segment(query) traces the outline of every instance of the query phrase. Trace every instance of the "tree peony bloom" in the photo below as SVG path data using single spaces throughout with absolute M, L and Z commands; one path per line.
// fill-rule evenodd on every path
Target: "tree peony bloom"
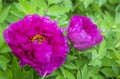
M 38 71 L 41 76 L 42 76 L 46 73 L 48 75 L 54 71 L 56 69 L 62 64 L 65 62 L 67 52 L 69 51 L 69 47 L 66 39 L 62 33 L 60 28 L 57 25 L 56 21 L 52 21 L 47 17 L 41 17 L 36 14 L 32 14 L 34 15 L 29 15 L 25 16 L 23 20 L 19 20 L 18 22 L 13 23 L 12 22 L 6 30 L 5 28 L 3 35 L 5 40 L 8 44 L 12 51 L 14 55 L 16 55 L 20 61 L 20 65 L 23 66 L 26 64 L 30 65 L 31 66 L 37 71 Z
M 88 17 L 76 15 L 72 17 L 68 28 L 68 34 L 67 34 L 69 39 L 70 39 L 76 49 L 83 50 L 89 48 L 98 44 L 102 42 L 103 38 L 103 36 L 101 34 L 101 30 L 98 29 L 96 24 L 94 24 Z

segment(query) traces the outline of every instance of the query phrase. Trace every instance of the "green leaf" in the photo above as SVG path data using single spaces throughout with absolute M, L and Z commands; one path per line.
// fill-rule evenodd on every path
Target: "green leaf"
M 10 7 L 9 5 L 7 8 L 3 9 L 0 13 L 0 23 L 2 23 L 4 21 L 8 14 Z
M 54 20 L 57 20 L 59 25 L 59 26 L 64 27 L 66 27 L 68 23 L 69 22 L 65 20 L 67 20 L 67 15 L 62 15 L 64 16 L 60 16 L 56 19 Z
M 4 72 L 0 70 L 0 79 L 8 79 L 5 72 Z
M 87 57 L 82 55 L 81 53 L 81 57 L 78 58 L 74 60 L 76 65 L 78 69 L 82 67 L 80 66 L 83 66 L 88 63 L 89 63 L 89 61 Z
M 46 9 L 47 5 L 45 1 L 46 0 L 37 0 L 38 5 L 36 5 L 40 8 L 42 8 Z
M 18 19 L 16 20 L 21 19 L 26 15 L 22 12 L 17 10 L 13 10 L 9 12 L 13 15 L 11 15 L 7 18 L 12 17 L 12 19 L 13 21 L 14 19 L 13 18 L 17 18 Z M 14 15 L 14 17 L 11 16 Z
M 12 59 L 13 57 L 12 62 L 10 66 L 10 69 L 12 73 L 13 77 L 12 79 L 33 79 L 33 74 L 34 70 L 30 67 L 27 65 L 26 68 L 29 68 L 29 70 L 26 70 L 24 66 L 23 68 L 21 68 L 17 58 L 14 56 L 13 55 Z M 17 76 L 16 74 L 17 72 Z
M 4 43 L 4 39 L 3 39 L 3 31 L 4 29 L 0 26 L 0 50 Z M 1 50 L 0 51 L 1 51 Z
M 111 66 L 117 64 L 114 62 L 115 61 L 109 58 L 105 57 L 102 59 L 102 65 L 105 66 Z
M 96 66 L 94 67 L 89 67 L 90 69 L 88 73 L 89 77 L 93 76 L 94 75 L 99 74 L 100 68 L 101 67 Z
M 100 7 L 108 1 L 106 0 L 94 0 L 94 2 L 98 4 Z
M 90 61 L 89 65 L 97 66 L 101 66 L 102 65 L 102 61 L 98 59 L 93 59 L 95 60 Z
M 97 54 L 97 50 L 93 49 L 92 51 L 91 49 L 92 55 L 92 60 L 97 59 L 98 59 L 99 55 Z
M 48 5 L 53 4 L 55 4 L 61 1 L 62 0 L 48 0 Z
M 4 47 L 4 49 L 1 49 L 0 53 L 1 52 L 2 53 L 6 53 L 11 52 L 11 49 L 8 47 Z
M 108 27 L 113 25 L 115 20 L 114 19 L 109 12 L 105 11 L 104 19 L 106 23 L 105 23 L 107 26 L 106 25 L 107 29 L 111 29 L 111 27 Z
M 42 8 L 38 10 L 37 13 L 38 14 L 41 16 L 43 16 L 45 13 L 43 8 Z
M 54 76 L 55 76 L 61 73 L 58 68 L 57 70 L 53 71 L 49 76 L 49 77 Z
M 106 50 L 105 44 L 106 46 L 105 42 L 106 44 L 105 39 L 100 45 L 98 53 L 99 53 L 99 59 L 101 59 L 105 56 Z
M 13 76 L 11 70 L 7 68 L 6 70 L 7 72 L 7 78 L 9 79 L 13 79 Z
M 60 69 L 65 79 L 66 79 L 66 75 L 65 70 L 63 67 L 60 67 Z
M 31 12 L 30 2 L 29 2 L 26 0 L 19 0 L 19 4 L 25 8 L 29 14 L 30 10 Z
M 17 8 L 17 9 L 25 14 L 29 14 L 25 7 L 19 3 L 14 3 L 14 4 Z
M 82 70 L 81 68 L 81 71 L 82 79 L 89 79 L 88 70 L 88 68 L 86 64 L 83 68 Z
M 82 79 L 80 71 L 78 71 L 77 74 L 77 79 Z
M 74 56 L 68 54 L 67 59 L 70 60 L 74 60 L 78 57 Z
M 120 12 L 116 12 L 115 19 L 115 25 L 117 26 L 114 26 L 118 29 L 119 29 L 120 21 L 119 23 L 120 17 Z M 120 7 L 119 6 L 119 8 L 120 8 Z
M 110 3 L 114 4 L 119 2 L 119 0 L 109 0 Z
M 99 75 L 95 75 L 91 78 L 94 79 L 105 79 L 103 76 Z
M 15 22 L 18 21 L 19 17 L 18 19 L 18 15 L 17 17 L 13 15 L 11 15 L 6 18 L 9 23 Z M 23 17 L 22 16 L 22 18 L 23 18 Z
M 119 68 L 117 64 L 113 64 L 112 67 L 113 72 L 114 71 L 116 75 L 119 75 L 119 71 L 118 68 Z
M 115 47 L 117 48 L 120 47 L 120 42 L 118 42 Z
M 94 1 L 92 0 L 80 0 L 83 1 L 85 8 L 86 8 Z
M 65 78 L 61 75 L 59 75 L 54 79 L 63 79 Z
M 1 55 L 0 58 L 0 68 L 4 70 L 5 71 L 6 71 L 7 65 L 7 63 L 10 61 L 8 59 Z
M 46 0 L 37 0 L 37 5 L 39 9 L 38 14 L 43 15 L 45 15 L 47 11 L 47 7 L 48 7 L 45 1 Z
M 110 69 L 112 68 L 103 68 L 102 70 L 101 68 L 101 72 L 107 77 L 111 77 L 115 76 L 115 73 Z
M 71 62 L 67 62 L 63 64 L 63 68 L 64 67 L 71 70 L 73 69 L 77 69 L 77 67 L 75 66 L 76 65 Z
M 65 7 L 66 7 L 71 10 L 73 10 L 73 7 L 72 0 L 64 0 Z
M 23 0 L 19 0 L 19 4 L 24 7 L 25 11 L 26 10 L 28 14 L 31 14 L 36 13 L 37 5 L 37 1 L 35 0 L 29 0 L 31 1 Z
M 69 70 L 65 70 L 66 77 L 69 79 L 75 79 L 75 77 Z
M 7 44 L 5 43 L 4 43 L 0 50 L 1 53 L 6 53 L 11 52 L 11 50 Z
M 32 13 L 36 13 L 37 7 L 37 0 L 31 0 L 31 4 L 30 4 L 32 9 Z
M 2 0 L 0 0 L 0 11 L 1 13 L 2 5 Z
M 46 14 L 54 16 L 64 15 L 68 10 L 66 7 L 57 5 L 55 5 L 48 8 L 48 13 Z

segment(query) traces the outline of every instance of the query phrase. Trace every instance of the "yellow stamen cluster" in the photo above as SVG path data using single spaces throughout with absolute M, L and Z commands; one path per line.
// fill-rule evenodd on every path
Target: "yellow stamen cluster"
M 41 44 L 42 44 L 45 39 L 45 37 L 39 34 L 37 34 L 31 38 L 31 40 L 33 43 L 36 39 L 40 45 Z

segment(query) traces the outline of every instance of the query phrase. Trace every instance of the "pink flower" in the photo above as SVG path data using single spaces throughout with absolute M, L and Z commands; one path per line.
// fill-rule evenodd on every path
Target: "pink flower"
M 83 50 L 89 48 L 98 44 L 102 42 L 103 38 L 103 36 L 101 34 L 101 30 L 98 29 L 97 25 L 92 22 L 88 17 L 76 15 L 72 17 L 68 28 L 68 34 L 67 34 L 69 39 L 70 39 L 76 49 Z
M 18 22 L 13 23 L 12 22 L 6 30 L 5 28 L 3 35 L 5 40 L 8 44 L 12 51 L 14 55 L 16 55 L 20 61 L 20 65 L 23 66 L 26 64 L 30 65 L 31 66 L 36 70 L 38 71 L 41 76 L 43 76 L 46 72 L 48 76 L 51 73 L 61 65 L 65 62 L 66 58 L 66 52 L 70 51 L 69 50 L 69 47 L 67 41 L 67 40 L 62 33 L 60 28 L 57 26 L 57 22 L 56 21 L 52 21 L 47 17 L 41 17 L 36 14 L 32 15 L 29 15 L 25 16 L 23 20 L 19 20 Z

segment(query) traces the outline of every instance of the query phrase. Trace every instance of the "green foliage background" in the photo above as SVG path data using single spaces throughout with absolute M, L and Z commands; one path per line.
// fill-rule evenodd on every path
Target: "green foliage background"
M 0 0 L 0 79 L 42 79 L 35 70 L 28 66 L 23 67 L 25 68 L 20 68 L 19 63 L 17 59 L 11 52 L 11 51 L 7 45 L 4 41 L 2 34 L 3 30 L 11 23 L 23 18 L 24 16 L 28 14 L 32 14 L 36 13 L 40 15 L 41 16 L 50 16 L 51 19 L 56 20 L 57 20 L 60 27 L 67 27 L 70 19 L 73 15 L 77 14 L 86 16 L 91 18 L 98 26 L 101 29 L 104 36 L 104 41 L 99 45 L 95 47 L 93 47 L 83 51 L 79 51 L 71 47 L 70 52 L 68 54 L 66 62 L 58 69 L 51 74 L 50 76 L 44 77 L 44 79 L 120 79 L 120 0 Z

